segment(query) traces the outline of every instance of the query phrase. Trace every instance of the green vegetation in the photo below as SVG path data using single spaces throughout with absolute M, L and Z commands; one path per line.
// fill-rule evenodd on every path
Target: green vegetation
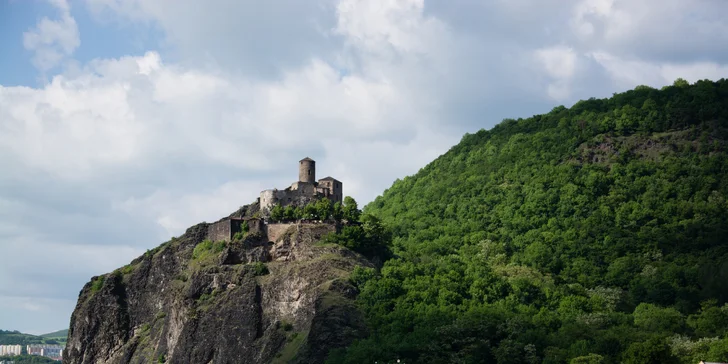
M 10 361 L 16 364 L 57 364 L 62 362 L 58 361 L 48 358 L 37 355 L 31 355 L 23 354 L 25 355 L 13 356 L 0 356 L 0 361 Z
M 340 222 L 344 220 L 348 223 L 343 226 L 339 233 L 332 233 L 324 237 L 318 244 L 337 244 L 358 252 L 370 258 L 376 257 L 380 260 L 389 258 L 392 254 L 387 245 L 391 239 L 390 233 L 376 216 L 362 213 L 353 197 L 347 196 L 344 200 L 344 204 L 337 203 L 333 204 L 326 198 L 310 203 L 303 208 L 299 207 L 288 206 L 284 209 L 279 205 L 274 206 L 271 211 L 270 221 L 291 221 L 301 219 L 309 219 Z
M 0 345 L 21 345 L 23 346 L 31 344 L 35 344 L 64 345 L 67 338 L 67 330 L 63 330 L 39 336 L 22 333 L 18 331 L 8 331 L 0 330 Z
M 728 81 L 700 81 L 691 85 L 681 80 L 659 91 L 645 86 L 605 99 L 591 99 L 525 119 L 505 120 L 491 130 L 465 135 L 460 143 L 414 175 L 397 181 L 363 211 L 376 217 L 392 231 L 391 245 L 395 255 L 378 272 L 355 270 L 350 279 L 362 289 L 358 299 L 371 328 L 370 336 L 344 349 L 331 351 L 328 363 L 390 362 L 445 363 L 696 363 L 700 360 L 728 361 L 728 190 Z
M 90 288 L 92 295 L 100 290 L 103 286 L 105 280 L 105 276 L 102 275 L 97 277 L 91 282 L 91 286 Z
M 319 243 L 324 244 L 333 243 L 343 246 L 360 253 L 365 256 L 371 258 L 378 257 L 383 260 L 390 257 L 391 253 L 387 245 L 391 238 L 390 232 L 382 225 L 380 220 L 372 215 L 361 215 L 361 223 L 343 226 L 339 233 L 332 233 L 325 236 Z M 360 213 L 356 213 L 355 217 L 359 218 Z
M 300 333 L 296 332 L 291 332 L 287 337 L 287 342 L 283 349 L 278 353 L 271 363 L 275 364 L 280 363 L 289 363 L 293 361 L 296 357 L 299 351 L 305 342 L 307 332 Z
M 233 237 L 232 241 L 240 241 L 244 239 L 248 235 L 249 229 L 249 225 L 247 221 L 243 221 L 240 225 L 240 231 L 236 232 Z
M 224 250 L 227 245 L 226 241 L 220 241 L 214 242 L 207 239 L 195 246 L 193 251 L 192 260 L 203 263 L 208 261 L 216 257 Z
M 359 221 L 361 213 L 355 200 L 349 196 L 345 196 L 343 204 L 337 202 L 332 204 L 331 201 L 325 198 L 312 202 L 303 207 L 295 206 L 290 205 L 284 208 L 280 204 L 276 205 L 271 209 L 270 216 L 270 220 L 274 222 L 283 221 L 292 221 L 302 219 L 314 220 L 335 221 L 339 222 L 343 220 L 350 222 L 355 222 Z
M 39 336 L 43 337 L 52 338 L 57 338 L 61 337 L 66 338 L 68 334 L 69 329 L 65 329 L 41 335 Z
M 252 267 L 254 276 L 261 276 L 269 274 L 269 270 L 265 263 L 261 262 L 255 262 L 250 264 Z

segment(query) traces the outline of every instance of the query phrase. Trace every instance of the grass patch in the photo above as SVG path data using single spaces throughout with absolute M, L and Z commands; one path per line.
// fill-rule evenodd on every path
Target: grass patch
M 129 265 L 126 265 L 121 268 L 120 267 L 120 272 L 124 275 L 130 274 L 134 271 L 135 267 L 135 265 L 127 264 Z
M 193 262 L 204 263 L 210 262 L 222 252 L 226 248 L 227 244 L 225 241 L 220 241 L 214 242 L 210 240 L 205 240 L 193 248 L 192 260 Z
M 284 347 L 276 356 L 271 362 L 276 364 L 281 363 L 288 363 L 294 360 L 303 345 L 307 336 L 307 332 L 294 332 L 289 335 L 287 344 Z
M 285 321 L 281 321 L 279 327 L 283 329 L 283 330 L 287 332 L 292 330 L 293 328 L 293 324 L 289 322 Z
M 105 278 L 105 276 L 100 276 L 95 279 L 92 282 L 90 289 L 91 293 L 94 294 L 99 291 L 100 291 L 103 286 Z
M 266 275 L 270 273 L 265 263 L 260 262 L 251 263 L 251 264 L 254 276 L 261 276 Z

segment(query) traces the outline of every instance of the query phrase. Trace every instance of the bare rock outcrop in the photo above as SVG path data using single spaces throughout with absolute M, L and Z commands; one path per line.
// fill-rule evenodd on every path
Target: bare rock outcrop
M 93 278 L 83 288 L 72 316 L 64 363 L 221 363 L 322 362 L 330 349 L 345 346 L 355 339 L 366 335 L 365 321 L 353 302 L 358 292 L 348 281 L 348 275 L 357 266 L 373 266 L 360 255 L 340 246 L 319 244 L 320 237 L 334 230 L 328 223 L 291 223 L 271 241 L 266 234 L 252 234 L 231 242 L 206 241 L 209 224 L 203 223 L 189 228 L 185 234 L 162 245 L 109 274 Z

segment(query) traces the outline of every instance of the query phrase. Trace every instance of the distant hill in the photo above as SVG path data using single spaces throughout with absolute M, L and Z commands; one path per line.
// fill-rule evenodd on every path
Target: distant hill
M 67 330 L 63 330 L 39 336 L 22 333 L 18 331 L 12 331 L 0 330 L 0 345 L 10 345 L 49 344 L 56 344 L 65 345 L 66 340 Z
M 63 329 L 65 330 L 61 330 L 45 334 L 40 335 L 41 337 L 50 338 L 61 338 L 65 339 L 67 337 L 68 333 L 68 329 Z

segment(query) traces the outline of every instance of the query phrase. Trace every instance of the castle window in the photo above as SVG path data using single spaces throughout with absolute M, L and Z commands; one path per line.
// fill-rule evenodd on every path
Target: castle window
M 311 173 L 310 168 L 308 171 L 308 174 L 310 177 Z

